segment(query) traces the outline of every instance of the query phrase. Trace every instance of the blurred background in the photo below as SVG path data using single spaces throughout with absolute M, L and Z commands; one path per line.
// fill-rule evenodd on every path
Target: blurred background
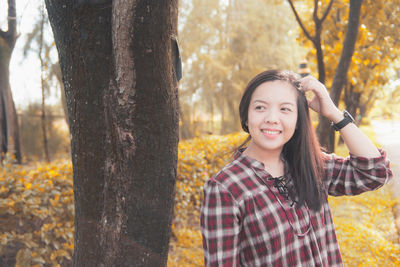
M 198 225 L 198 219 L 204 181 L 214 174 L 230 159 L 232 150 L 246 137 L 241 131 L 238 109 L 241 94 L 248 81 L 256 74 L 267 69 L 288 69 L 305 75 L 310 74 L 324 81 L 329 89 L 334 79 L 342 52 L 349 18 L 349 0 L 298 0 L 294 1 L 262 0 L 241 1 L 237 0 L 180 0 L 178 37 L 182 62 L 183 77 L 179 84 L 180 110 L 180 136 L 175 214 L 171 244 L 169 266 L 201 266 L 203 262 L 201 237 Z M 0 177 L 0 218 L 0 263 L 8 262 L 20 266 L 70 266 L 73 247 L 73 198 L 68 119 L 60 70 L 56 48 L 43 1 L 16 0 L 16 17 L 7 14 L 7 0 L 0 0 L 0 29 L 7 32 L 8 20 L 16 21 L 16 42 L 12 50 L 7 48 L 5 35 L 0 35 L 0 71 L 9 75 L 11 89 L 17 120 L 18 135 L 8 132 L 7 148 L 8 154 L 4 154 Z M 363 0 L 357 38 L 347 77 L 338 104 L 341 109 L 347 109 L 378 147 L 384 145 L 386 135 L 392 142 L 389 146 L 398 146 L 400 110 L 400 0 L 379 1 Z M 400 266 L 400 250 L 398 230 L 395 225 L 395 209 L 397 201 L 387 189 L 359 197 L 330 200 L 343 256 L 347 266 Z M 348 152 L 337 137 L 336 153 L 346 156 Z M 318 116 L 312 112 L 314 124 L 318 125 Z M 22 167 L 15 167 L 16 160 L 22 163 Z
M 264 0 L 241 1 L 229 0 L 181 0 L 179 12 L 179 42 L 183 67 L 183 78 L 180 83 L 180 140 L 208 134 L 224 134 L 240 131 L 238 104 L 245 85 L 256 74 L 267 69 L 285 69 L 311 74 L 318 78 L 320 74 L 315 45 L 304 33 L 294 15 L 288 1 Z M 53 158 L 60 154 L 66 155 L 69 151 L 69 138 L 62 81 L 55 44 L 42 1 L 16 1 L 18 37 L 12 55 L 10 65 L 10 85 L 18 116 L 22 153 L 26 160 Z M 346 83 L 338 104 L 352 113 L 358 123 L 368 123 L 372 118 L 397 119 L 400 113 L 398 102 L 400 90 L 399 37 L 398 27 L 400 22 L 398 0 L 384 2 L 368 1 L 363 2 L 358 36 Z M 348 19 L 349 1 L 335 0 L 326 18 L 321 24 L 321 31 L 317 31 L 313 17 L 314 1 L 293 1 L 300 19 L 310 35 L 319 37 L 323 51 L 324 81 L 328 88 L 332 82 L 342 50 Z M 320 8 L 317 13 L 322 16 L 330 1 L 317 1 Z M 0 23 L 3 27 L 7 25 L 7 8 L 1 8 L 2 15 Z M 2 7 L 7 3 L 3 0 Z

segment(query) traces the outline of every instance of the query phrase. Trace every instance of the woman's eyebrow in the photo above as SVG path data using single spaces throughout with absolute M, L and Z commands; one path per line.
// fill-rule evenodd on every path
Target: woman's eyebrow
M 254 100 L 253 103 L 259 102 L 265 104 L 267 104 L 267 102 L 262 100 Z
M 284 105 L 290 105 L 294 106 L 296 104 L 292 102 L 283 102 L 279 104 Z M 258 100 L 254 100 L 253 103 L 255 103 L 259 102 L 264 104 L 268 104 L 268 102 L 265 102 L 267 101 L 256 99 Z
M 280 104 L 285 105 L 290 105 L 295 106 L 295 104 L 291 102 L 285 102 Z

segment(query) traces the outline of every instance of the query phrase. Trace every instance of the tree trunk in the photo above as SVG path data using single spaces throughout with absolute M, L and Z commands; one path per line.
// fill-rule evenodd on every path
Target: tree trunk
M 44 70 L 45 66 L 44 65 L 44 61 L 42 56 L 43 44 L 43 36 L 44 18 L 44 14 L 43 5 L 41 9 L 40 33 L 39 34 L 39 47 L 38 56 L 40 61 L 41 69 L 41 101 L 41 123 L 42 129 L 43 145 L 44 155 L 47 162 L 50 162 L 50 156 L 48 146 L 48 137 L 46 123 L 46 115 L 45 94 L 45 89 Z
M 75 231 L 74 266 L 165 266 L 167 261 L 171 220 L 172 220 L 177 158 L 178 130 L 178 105 L 177 82 L 173 65 L 175 54 L 172 49 L 171 37 L 177 33 L 177 0 L 157 1 L 80 0 L 76 1 L 45 0 L 58 49 L 67 101 L 70 122 L 75 201 Z
M 349 13 L 348 26 L 346 34 L 344 41 L 341 55 L 334 77 L 330 92 L 332 99 L 336 104 L 339 102 L 343 87 L 347 80 L 347 74 L 351 61 L 353 55 L 358 33 L 359 24 L 362 0 L 351 0 Z
M 0 128 L 0 161 L 2 158 L 2 153 L 13 152 L 18 163 L 22 163 L 22 156 L 20 144 L 19 129 L 18 120 L 9 82 L 9 65 L 11 57 L 15 44 L 17 36 L 16 33 L 16 15 L 15 0 L 8 0 L 8 28 L 7 32 L 0 30 Z
M 361 99 L 361 92 L 355 92 L 355 86 L 350 83 L 344 86 L 344 100 L 346 108 L 347 111 L 354 117 L 356 125 L 360 124 L 359 110 L 360 103 Z
M 0 154 L 0 161 L 2 158 L 4 153 L 8 153 L 9 129 L 9 122 L 7 114 L 7 99 L 6 95 L 7 89 L 9 85 L 9 68 L 10 56 L 11 52 L 7 44 L 2 42 L 4 41 L 1 38 L 0 40 L 0 98 L 0 123 L 1 121 L 0 145 L 1 149 Z
M 352 56 L 354 52 L 354 49 L 357 38 L 362 0 L 350 0 L 350 9 L 349 13 L 348 26 L 346 34 L 343 45 L 342 53 L 336 70 L 330 92 L 331 97 L 335 104 L 338 105 L 342 91 L 347 79 L 347 74 L 351 61 Z M 317 130 L 318 134 L 321 144 L 326 148 L 328 152 L 333 152 L 335 148 L 334 135 L 334 131 L 331 129 L 329 120 L 320 116 L 320 121 Z
M 317 39 L 315 44 L 314 46 L 316 50 L 317 61 L 318 73 L 318 79 L 321 83 L 325 84 L 326 77 L 325 66 L 323 58 L 323 53 L 322 46 L 319 34 L 316 39 Z
M 20 164 L 22 163 L 21 141 L 20 140 L 19 125 L 18 118 L 15 106 L 13 99 L 11 89 L 9 84 L 8 89 L 6 93 L 7 109 L 7 114 L 8 118 L 7 120 L 9 123 L 9 142 L 8 151 L 12 153 L 15 157 L 16 162 Z

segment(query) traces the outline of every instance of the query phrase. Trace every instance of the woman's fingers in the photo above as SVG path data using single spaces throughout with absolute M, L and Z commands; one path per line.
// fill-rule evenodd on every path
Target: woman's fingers
M 305 92 L 307 91 L 311 91 L 319 97 L 323 97 L 324 94 L 328 95 L 326 88 L 320 81 L 315 78 L 311 76 L 306 76 L 300 80 L 301 84 L 301 90 Z
M 307 76 L 300 80 L 301 84 L 301 90 L 305 92 L 310 91 L 314 94 L 311 100 L 307 100 L 310 108 L 324 116 L 329 115 L 332 111 L 337 109 L 330 97 L 325 85 L 315 78 L 311 76 Z

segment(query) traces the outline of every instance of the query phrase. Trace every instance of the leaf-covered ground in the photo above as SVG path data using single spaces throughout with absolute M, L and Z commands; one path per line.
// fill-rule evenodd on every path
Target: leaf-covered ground
M 70 161 L 64 160 L 55 161 L 49 164 L 37 163 L 26 166 L 11 165 L 12 158 L 4 162 L 0 172 L 0 262 L 6 262 L 16 256 L 18 267 L 33 266 L 71 266 L 73 247 L 73 206 L 72 167 Z M 178 174 L 174 222 L 172 229 L 170 252 L 168 266 L 203 266 L 202 238 L 199 228 L 199 214 L 204 182 L 230 160 L 235 149 L 245 137 L 239 133 L 223 136 L 211 136 L 184 141 L 179 144 Z M 344 260 L 347 266 L 400 266 L 400 250 L 399 239 L 394 224 L 392 208 L 395 202 L 386 187 L 377 191 L 366 193 L 356 197 L 329 198 L 339 241 Z

